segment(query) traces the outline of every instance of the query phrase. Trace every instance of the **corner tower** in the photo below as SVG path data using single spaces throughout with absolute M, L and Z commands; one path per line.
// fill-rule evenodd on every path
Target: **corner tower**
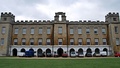
M 9 52 L 11 51 L 9 51 L 11 40 L 11 36 L 12 28 L 12 24 L 14 21 L 15 16 L 10 12 L 9 13 L 5 12 L 6 13 L 1 13 L 0 24 L 0 43 L 1 41 L 0 46 L 0 56 L 9 56 Z
M 114 13 L 109 12 L 105 17 L 105 21 L 108 21 L 106 22 L 112 23 L 119 22 L 119 13 L 112 12 Z

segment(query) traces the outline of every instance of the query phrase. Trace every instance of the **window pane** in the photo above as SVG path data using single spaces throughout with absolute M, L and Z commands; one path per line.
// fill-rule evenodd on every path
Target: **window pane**
M 95 45 L 98 45 L 98 39 L 95 39 Z
M 58 45 L 62 45 L 62 39 L 58 39 Z
M 103 45 L 106 45 L 107 44 L 106 39 L 103 39 Z
M 119 45 L 119 38 L 116 38 L 116 45 Z
M 4 35 L 6 28 L 5 27 L 2 27 L 2 32 Z
M 80 28 L 78 28 L 78 34 L 82 34 L 82 29 Z
M 18 45 L 18 39 L 14 39 L 14 45 Z
M 31 34 L 34 34 L 34 28 L 31 28 Z
M 26 34 L 26 28 L 23 28 L 23 29 L 22 33 L 25 34 Z
M 90 39 L 87 39 L 87 45 L 90 45 Z
M 42 45 L 42 39 L 39 39 L 38 42 L 39 45 Z
M 50 39 L 47 39 L 47 45 L 50 45 Z
M 39 34 L 42 34 L 42 28 L 43 27 L 39 28 Z
M 70 39 L 70 45 L 74 45 L 74 39 Z
M 61 34 L 62 34 L 62 27 L 58 27 L 58 33 Z
M 106 34 L 105 28 L 102 28 L 102 33 L 105 34 Z
M 94 33 L 97 34 L 98 33 L 98 29 L 96 28 L 94 28 Z
M 90 33 L 90 29 L 88 28 L 86 28 L 86 33 L 89 34 Z
M 78 45 L 82 45 L 82 39 L 79 39 L 78 41 Z
M 26 39 L 24 37 L 22 40 L 22 45 L 26 45 Z
M 4 45 L 4 38 L 1 38 L 1 45 Z
M 34 45 L 34 39 L 30 39 L 30 45 Z
M 50 27 L 48 27 L 47 30 L 47 34 L 50 34 Z
M 70 28 L 70 34 L 73 34 L 73 28 Z
M 118 28 L 119 27 L 115 26 L 115 33 L 118 33 Z
M 15 30 L 14 34 L 18 34 L 18 28 L 15 28 Z

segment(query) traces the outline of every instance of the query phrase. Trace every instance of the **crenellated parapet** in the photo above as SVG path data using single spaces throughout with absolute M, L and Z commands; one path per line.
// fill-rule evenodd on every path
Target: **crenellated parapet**
M 78 20 L 80 21 L 71 21 L 67 24 L 109 24 L 107 21 L 103 22 L 105 21 L 101 21 L 97 20 L 97 21 L 85 20 L 81 21 L 83 20 Z
M 104 17 L 118 17 L 119 15 L 118 11 L 117 13 L 113 12 L 114 13 L 110 12 Z
M 17 20 L 14 24 L 52 24 L 53 22 L 54 21 L 46 20 L 20 20 L 22 21 Z
M 16 17 L 10 12 L 5 12 L 3 13 L 2 11 L 1 16 L 2 17 Z

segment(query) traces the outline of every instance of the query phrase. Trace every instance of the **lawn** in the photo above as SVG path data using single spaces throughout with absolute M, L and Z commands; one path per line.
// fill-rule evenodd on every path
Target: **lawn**
M 120 68 L 120 58 L 104 58 L 90 59 L 22 59 L 11 57 L 13 58 L 1 58 L 0 56 L 0 68 Z

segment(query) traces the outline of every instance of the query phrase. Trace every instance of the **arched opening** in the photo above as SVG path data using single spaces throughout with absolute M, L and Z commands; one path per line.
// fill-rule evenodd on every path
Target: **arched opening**
M 51 51 L 52 50 L 48 49 L 46 51 L 46 55 L 47 57 L 51 57 L 52 56 Z
M 31 48 L 30 50 L 29 48 L 29 51 L 33 51 L 33 52 L 35 51 Z
M 83 49 L 81 47 L 78 51 L 78 55 L 83 54 Z
M 95 54 L 100 54 L 100 51 L 97 47 L 95 50 Z
M 43 53 L 42 49 L 38 49 L 37 51 L 37 55 L 40 56 L 44 55 L 43 54 Z
M 73 49 L 74 48 L 70 49 L 70 57 L 73 52 L 75 55 L 75 50 Z
M 13 56 L 17 56 L 17 49 L 14 48 L 12 52 L 13 52 Z
M 47 48 L 46 53 L 51 53 L 51 51 L 52 50 L 48 49 Z
M 21 52 L 25 52 L 26 51 L 23 47 L 21 50 Z
M 59 15 L 59 21 L 62 21 L 62 15 Z
M 108 56 L 108 52 L 107 48 L 104 48 L 103 51 L 105 51 Z
M 58 56 L 62 56 L 63 53 L 63 49 L 61 48 L 60 47 L 57 51 Z
M 92 53 L 92 51 L 89 47 L 86 52 L 88 53 Z

